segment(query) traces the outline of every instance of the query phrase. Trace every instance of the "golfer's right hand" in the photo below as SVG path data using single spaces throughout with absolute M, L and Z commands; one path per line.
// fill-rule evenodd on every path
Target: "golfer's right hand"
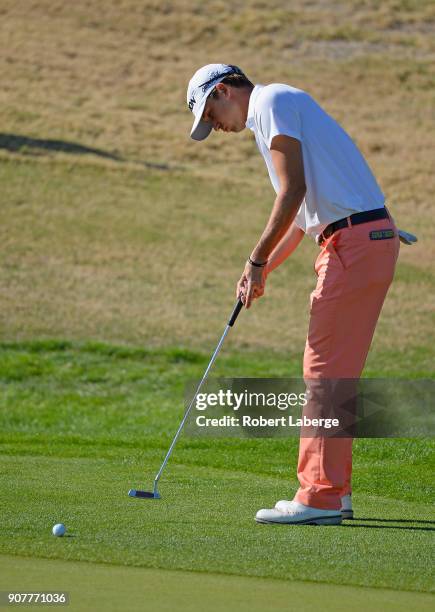
M 247 288 L 247 279 L 244 273 L 243 273 L 240 279 L 237 284 L 236 291 L 236 298 L 241 299 L 244 304 L 245 300 Z
M 247 262 L 243 273 L 237 284 L 236 291 L 236 297 L 241 299 L 245 307 L 248 309 L 251 305 L 254 299 L 260 298 L 264 294 L 265 284 L 265 272 L 264 268 L 254 267 Z

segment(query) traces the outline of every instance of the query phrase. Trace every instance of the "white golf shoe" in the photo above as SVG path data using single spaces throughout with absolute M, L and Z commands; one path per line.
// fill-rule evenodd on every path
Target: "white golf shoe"
M 351 494 L 349 494 L 342 497 L 341 498 L 341 510 L 342 518 L 345 519 L 353 519 L 353 514 L 352 503 Z
M 342 521 L 342 515 L 340 510 L 327 510 L 310 507 L 295 501 L 289 501 L 283 500 L 278 502 L 273 509 L 262 509 L 257 512 L 255 519 L 258 523 L 305 525 L 313 524 L 318 525 L 339 525 Z

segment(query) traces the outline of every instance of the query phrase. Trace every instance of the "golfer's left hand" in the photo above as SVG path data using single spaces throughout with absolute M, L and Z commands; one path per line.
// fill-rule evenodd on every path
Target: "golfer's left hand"
M 250 307 L 254 299 L 260 298 L 264 294 L 265 288 L 266 275 L 264 267 L 257 267 L 253 266 L 247 262 L 243 273 L 237 284 L 236 293 L 236 297 L 240 297 L 246 309 Z

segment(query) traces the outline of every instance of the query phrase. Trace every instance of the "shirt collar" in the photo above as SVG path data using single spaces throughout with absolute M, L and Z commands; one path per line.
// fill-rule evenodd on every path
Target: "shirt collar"
M 247 113 L 246 127 L 252 130 L 255 124 L 254 117 L 254 111 L 255 103 L 259 93 L 264 86 L 265 85 L 257 84 L 252 91 L 249 99 L 248 114 Z

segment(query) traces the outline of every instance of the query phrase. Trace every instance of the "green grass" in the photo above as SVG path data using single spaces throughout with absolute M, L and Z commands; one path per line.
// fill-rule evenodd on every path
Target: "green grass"
M 184 382 L 201 374 L 208 356 L 180 349 L 153 350 L 93 343 L 36 342 L 3 344 L 0 363 L 1 397 L 1 469 L 4 506 L 0 550 L 6 554 L 218 573 L 430 592 L 433 519 L 432 506 L 433 445 L 428 440 L 359 440 L 355 441 L 354 500 L 358 520 L 336 528 L 276 528 L 254 524 L 255 510 L 292 495 L 296 488 L 295 469 L 298 440 L 216 440 L 181 438 L 161 483 L 162 500 L 136 500 L 126 497 L 129 487 L 149 487 L 183 411 Z M 273 371 L 277 375 L 299 374 L 298 358 L 285 364 L 282 357 L 223 353 L 214 374 L 251 376 Z M 51 525 L 62 520 L 73 537 L 59 541 L 50 535 Z
M 316 612 L 320 609 L 325 609 L 325 600 L 336 612 L 347 611 L 351 600 L 353 610 L 364 611 L 369 609 L 385 612 L 407 611 L 412 607 L 422 612 L 432 610 L 433 596 L 421 593 L 331 585 L 320 583 L 287 581 L 184 571 L 158 570 L 104 564 L 67 562 L 6 556 L 0 556 L 0 588 L 31 591 L 37 584 L 39 589 L 65 591 L 69 593 L 70 609 L 74 611 L 103 609 L 108 612 L 128 609 L 132 612 L 153 610 L 171 612 L 174 608 L 174 592 L 177 600 L 176 609 L 185 612 L 205 608 L 214 612 L 224 612 L 230 609 L 245 612 L 289 609 L 289 602 L 296 601 L 305 612 Z

